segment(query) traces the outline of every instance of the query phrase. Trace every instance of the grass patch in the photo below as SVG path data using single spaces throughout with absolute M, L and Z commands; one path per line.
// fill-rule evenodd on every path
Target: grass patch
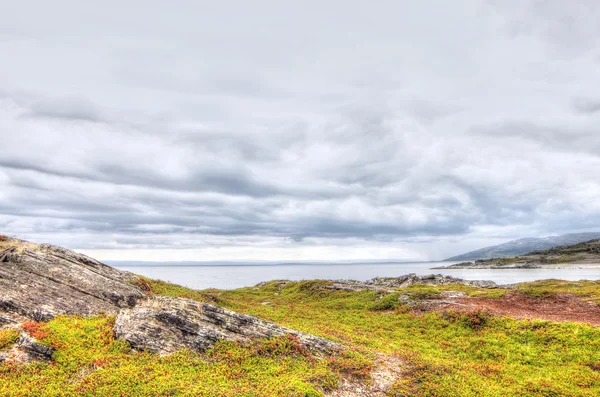
M 150 279 L 142 276 L 138 276 L 140 280 L 139 283 L 142 289 L 146 291 L 150 294 L 174 297 L 179 297 L 196 300 L 202 302 L 215 303 L 219 302 L 219 290 L 202 290 L 204 291 L 195 290 L 184 287 L 168 282 Z
M 587 280 L 575 281 L 568 281 L 562 280 L 551 279 L 547 280 L 544 280 L 526 283 L 517 284 L 515 289 L 532 297 L 545 297 L 561 293 L 567 293 L 576 295 L 585 299 L 583 300 L 594 302 L 600 304 L 600 281 L 591 281 Z
M 405 364 L 405 373 L 393 386 L 390 396 L 493 397 L 550 396 L 597 397 L 600 393 L 600 329 L 583 324 L 500 318 L 483 311 L 466 314 L 452 311 L 417 314 L 403 308 L 398 298 L 402 294 L 423 298 L 431 298 L 446 290 L 461 291 L 473 296 L 498 297 L 510 290 L 481 289 L 459 285 L 431 286 L 414 285 L 383 296 L 372 291 L 352 292 L 324 289 L 325 281 L 284 282 L 274 281 L 261 286 L 224 291 L 214 290 L 196 291 L 160 281 L 146 280 L 150 293 L 216 302 L 225 307 L 336 341 L 350 347 L 343 356 L 317 360 L 292 338 L 281 338 L 248 344 L 220 343 L 204 355 L 184 351 L 165 357 L 131 351 L 125 342 L 113 340 L 111 317 L 61 317 L 46 324 L 34 323 L 28 331 L 43 336 L 42 341 L 56 348 L 55 364 L 35 364 L 26 366 L 0 365 L 0 395 L 119 395 L 248 396 L 318 396 L 336 387 L 341 375 L 367 379 L 373 367 L 372 357 L 381 353 L 400 357 Z M 592 300 L 600 296 L 600 282 L 547 281 L 517 285 L 516 290 L 532 294 L 573 293 Z
M 398 381 L 391 395 L 409 396 L 597 396 L 600 392 L 600 372 L 593 369 L 600 360 L 600 329 L 582 324 L 516 320 L 494 317 L 483 311 L 466 314 L 452 312 L 417 314 L 394 308 L 397 294 L 381 299 L 373 292 L 352 292 L 321 290 L 318 294 L 301 290 L 291 282 L 278 292 L 270 285 L 257 289 L 247 288 L 222 292 L 220 298 L 225 306 L 340 342 L 364 352 L 381 352 L 402 357 L 407 365 L 406 376 Z M 442 286 L 438 287 L 414 286 L 397 291 L 400 293 L 419 293 L 423 296 L 431 296 L 443 290 L 461 290 L 474 295 L 481 294 L 500 295 L 497 290 L 483 291 L 473 287 Z M 267 300 L 273 305 L 260 305 Z M 382 310 L 374 310 L 379 304 Z
M 19 331 L 16 329 L 8 329 L 4 330 L 0 330 L 0 350 L 6 349 L 16 342 L 19 338 Z
M 327 359 L 317 359 L 292 336 L 258 341 L 242 345 L 230 342 L 220 342 L 203 355 L 183 350 L 169 356 L 163 357 L 148 353 L 132 351 L 126 342 L 114 339 L 112 329 L 115 318 L 102 316 L 85 318 L 74 316 L 63 316 L 46 323 L 36 323 L 27 327 L 33 328 L 43 343 L 56 349 L 52 363 L 37 363 L 28 365 L 0 364 L 0 396 L 58 395 L 63 396 L 257 396 L 321 396 L 323 391 L 337 387 L 341 373 L 359 377 L 370 371 L 369 362 L 364 355 L 350 351 L 345 354 Z
M 401 304 L 399 298 L 400 300 L 400 295 L 396 293 L 391 293 L 393 294 L 388 294 L 383 296 L 379 299 L 369 306 L 369 309 L 373 311 L 392 310 L 396 308 Z
M 16 248 L 16 253 L 22 253 L 26 249 L 34 251 L 39 251 L 41 247 L 37 244 L 22 240 L 10 237 L 4 235 L 0 235 L 0 252 L 12 248 Z

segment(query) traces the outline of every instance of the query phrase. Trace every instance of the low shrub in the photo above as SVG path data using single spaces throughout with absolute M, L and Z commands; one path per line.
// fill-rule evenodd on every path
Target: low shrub
M 19 331 L 16 329 L 8 329 L 6 330 L 1 330 L 0 333 L 0 350 L 8 347 L 17 341 L 19 337 Z
M 399 294 L 395 293 L 391 293 L 393 294 L 388 294 L 383 296 L 372 304 L 369 308 L 372 311 L 376 311 L 393 310 L 401 304 L 399 298 Z
M 448 310 L 444 312 L 443 317 L 453 323 L 459 324 L 473 330 L 479 330 L 486 326 L 490 321 L 493 316 L 489 310 L 485 309 L 477 309 L 477 310 L 466 312 L 462 312 L 454 310 Z

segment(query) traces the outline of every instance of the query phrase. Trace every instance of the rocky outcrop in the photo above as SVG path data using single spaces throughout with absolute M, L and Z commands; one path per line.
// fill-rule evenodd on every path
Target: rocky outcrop
M 328 289 L 351 291 L 355 291 L 372 290 L 378 292 L 391 292 L 398 288 L 405 288 L 416 284 L 429 285 L 442 285 L 457 284 L 471 286 L 479 288 L 498 288 L 497 284 L 491 281 L 473 280 L 465 280 L 440 274 L 436 274 L 421 276 L 412 273 L 410 274 L 393 278 L 375 278 L 364 282 L 353 280 L 336 280 L 330 285 L 325 285 L 321 288 Z
M 534 269 L 543 268 L 539 264 L 523 262 L 511 263 L 503 263 L 501 259 L 496 262 L 493 260 L 478 260 L 470 262 L 463 262 L 447 266 L 439 267 L 434 269 Z
M 458 291 L 441 291 L 437 294 L 425 296 L 416 296 L 412 294 L 403 294 L 399 297 L 399 301 L 414 311 L 426 312 L 435 310 L 436 311 L 452 308 L 464 307 L 466 305 L 456 300 L 466 297 L 466 293 Z
M 0 351 L 0 363 L 4 361 L 27 363 L 33 361 L 47 361 L 51 359 L 55 350 L 53 348 L 38 342 L 35 338 L 27 334 L 24 330 L 20 330 L 20 335 L 17 341 L 10 348 Z
M 139 278 L 131 273 L 120 271 L 88 257 L 60 247 L 45 244 L 39 245 L 19 240 L 6 241 L 1 242 L 6 249 L 0 253 L 0 327 L 18 327 L 24 320 L 47 321 L 61 314 L 93 315 L 102 313 L 117 315 L 115 330 L 116 337 L 129 341 L 134 348 L 165 354 L 184 348 L 203 351 L 211 347 L 219 340 L 246 342 L 254 339 L 290 335 L 296 337 L 301 344 L 315 353 L 331 353 L 343 347 L 328 340 L 293 330 L 247 315 L 241 314 L 216 306 L 187 299 L 155 296 L 151 297 L 140 287 Z M 23 332 L 21 337 L 14 347 L 11 356 L 47 359 L 52 355 L 52 349 L 38 342 Z
M 117 317 L 114 330 L 117 337 L 126 340 L 135 348 L 161 354 L 171 353 L 179 349 L 186 348 L 198 351 L 204 351 L 214 345 L 217 341 L 226 340 L 244 342 L 259 338 L 269 338 L 290 335 L 296 337 L 301 344 L 313 352 L 329 354 L 339 350 L 342 346 L 325 339 L 293 330 L 247 315 L 242 314 L 220 307 L 187 299 L 155 296 L 139 304 L 135 308 L 122 310 Z
M 60 314 L 75 314 L 90 315 L 99 313 L 116 314 L 122 308 L 133 307 L 138 300 L 145 298 L 145 292 L 135 284 L 137 277 L 131 273 L 120 271 L 81 254 L 56 246 L 45 244 L 21 250 L 17 247 L 11 247 L 0 253 L 0 325 L 21 322 L 25 319 L 40 321 L 47 321 Z
M 28 355 L 30 359 L 43 360 L 50 360 L 54 352 L 53 348 L 40 343 L 34 338 L 28 335 L 24 332 L 21 332 L 21 335 L 17 343 L 17 348 Z

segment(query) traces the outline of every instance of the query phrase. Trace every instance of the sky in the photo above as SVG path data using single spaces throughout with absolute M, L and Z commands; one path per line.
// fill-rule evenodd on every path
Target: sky
M 510 239 L 600 230 L 600 10 L 598 0 L 548 0 L 296 1 L 82 1 L 0 0 L 0 233 L 37 241 L 64 245 L 106 260 L 267 260 L 274 261 L 391 259 L 400 260 L 435 260 Z

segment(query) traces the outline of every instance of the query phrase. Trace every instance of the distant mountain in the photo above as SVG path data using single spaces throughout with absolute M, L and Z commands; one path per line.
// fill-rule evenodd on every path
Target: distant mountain
M 536 251 L 548 249 L 560 246 L 564 246 L 576 244 L 596 239 L 600 239 L 600 232 L 591 232 L 585 233 L 568 234 L 560 236 L 553 236 L 542 238 L 524 238 L 511 241 L 498 245 L 483 248 L 463 254 L 446 259 L 446 261 L 465 261 L 481 259 L 487 259 L 498 258 L 521 255 Z

